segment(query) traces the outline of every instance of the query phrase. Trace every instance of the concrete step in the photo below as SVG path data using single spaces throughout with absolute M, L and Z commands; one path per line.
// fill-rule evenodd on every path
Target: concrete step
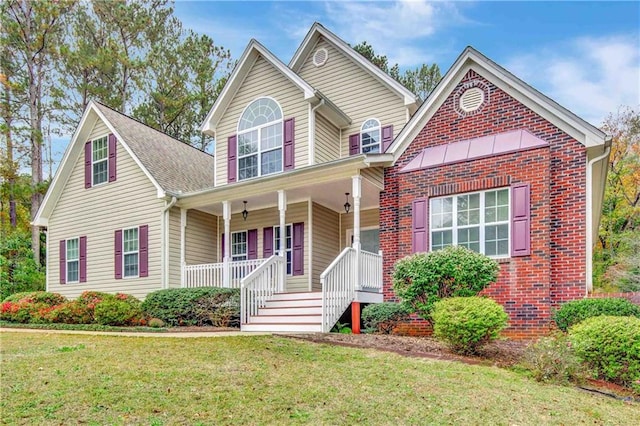
M 258 311 L 258 315 L 302 315 L 306 314 L 311 315 L 322 315 L 322 308 L 321 304 L 316 306 L 312 306 L 300 307 L 296 306 L 280 307 L 270 307 L 260 308 Z
M 295 324 L 287 323 L 258 323 L 242 324 L 241 329 L 243 331 L 251 331 L 274 332 L 322 332 L 322 326 L 320 322 L 316 323 L 299 323 Z
M 289 323 L 293 324 L 306 323 L 316 323 L 320 324 L 322 320 L 322 315 L 307 315 L 301 314 L 303 315 L 265 315 L 253 316 L 249 319 L 251 324 L 260 323 Z
M 302 300 L 313 299 L 322 300 L 322 292 L 292 292 L 290 293 L 277 293 L 272 296 L 269 300 Z
M 265 302 L 265 307 L 270 308 L 310 307 L 314 307 L 321 306 L 322 302 L 318 299 L 299 299 L 295 300 L 269 300 Z

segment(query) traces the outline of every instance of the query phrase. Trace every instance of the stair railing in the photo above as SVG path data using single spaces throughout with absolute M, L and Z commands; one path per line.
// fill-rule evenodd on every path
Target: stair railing
M 263 263 L 243 278 L 240 283 L 241 291 L 241 324 L 246 324 L 250 322 L 250 317 L 258 314 L 258 309 L 265 306 L 265 303 L 273 294 L 284 291 L 284 281 L 286 272 L 283 256 L 273 255 Z
M 355 274 L 356 252 L 352 247 L 346 247 L 325 270 L 320 276 L 320 280 L 322 288 L 322 331 L 328 333 L 355 298 Z

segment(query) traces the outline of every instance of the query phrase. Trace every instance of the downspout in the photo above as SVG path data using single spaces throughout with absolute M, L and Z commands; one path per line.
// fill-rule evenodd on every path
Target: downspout
M 605 140 L 605 152 L 599 156 L 592 159 L 588 162 L 587 169 L 586 184 L 587 182 L 586 203 L 586 224 L 587 228 L 586 239 L 586 292 L 587 296 L 593 288 L 593 247 L 594 243 L 593 226 L 593 197 L 592 193 L 593 177 L 593 166 L 598 162 L 608 157 L 611 149 L 612 138 L 609 135 Z
M 163 289 L 169 288 L 169 243 L 169 225 L 168 227 L 169 219 L 169 210 L 176 204 L 177 200 L 176 196 L 172 196 L 170 201 L 166 205 L 162 211 L 161 220 L 161 269 L 161 285 Z
M 310 110 L 310 114 L 309 139 L 309 165 L 315 164 L 315 135 L 316 131 L 315 126 L 315 113 L 318 108 L 325 104 L 324 98 L 322 98 L 319 103 Z

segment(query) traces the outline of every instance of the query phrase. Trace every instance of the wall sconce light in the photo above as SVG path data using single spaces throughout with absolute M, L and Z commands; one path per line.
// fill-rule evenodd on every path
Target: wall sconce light
M 344 205 L 345 212 L 348 214 L 350 210 L 351 206 L 351 205 L 348 200 L 349 194 L 350 194 L 348 191 L 346 194 L 345 192 L 346 200 L 346 201 Z
M 249 213 L 247 210 L 246 205 L 247 205 L 247 201 L 243 201 L 244 205 L 244 210 L 242 212 L 242 216 L 245 221 L 246 221 Z

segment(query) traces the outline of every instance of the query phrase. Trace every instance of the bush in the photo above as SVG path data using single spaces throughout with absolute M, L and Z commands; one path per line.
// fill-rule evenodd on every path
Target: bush
M 228 320 L 231 325 L 235 321 L 229 317 L 229 312 L 234 311 L 233 317 L 237 316 L 239 322 L 239 307 L 240 289 L 205 287 L 199 288 L 182 288 L 159 290 L 148 295 L 142 305 L 142 309 L 149 317 L 158 318 L 172 326 L 202 325 L 209 322 L 213 324 L 214 320 L 223 323 Z M 218 308 L 222 309 L 219 315 L 214 313 Z
M 434 336 L 446 342 L 455 353 L 470 354 L 476 353 L 481 346 L 497 338 L 500 331 L 507 326 L 508 317 L 502 306 L 490 299 L 478 297 L 453 297 L 436 302 L 432 313 Z
M 562 305 L 559 310 L 555 313 L 553 318 L 559 329 L 566 331 L 572 326 L 588 318 L 592 317 L 605 315 L 610 316 L 634 316 L 640 318 L 640 307 L 635 305 L 626 299 L 618 298 L 598 298 L 594 299 L 582 299 L 569 302 Z
M 48 306 L 54 306 L 66 302 L 67 300 L 65 297 L 57 293 L 48 292 L 44 291 L 35 291 L 31 292 L 25 292 L 17 293 L 7 297 L 4 301 L 7 302 L 19 302 L 36 303 L 40 303 L 44 304 Z
M 633 389 L 640 393 L 640 319 L 633 317 L 599 316 L 587 319 L 569 328 L 569 337 L 574 347 L 576 354 L 595 370 L 598 377 Z
M 527 347 L 523 356 L 523 366 L 531 372 L 536 381 L 560 384 L 566 384 L 570 382 L 581 382 L 584 378 L 586 374 L 585 369 L 580 360 L 576 355 L 571 342 L 565 334 L 558 333 L 551 336 L 543 337 L 535 343 Z
M 0 319 L 11 322 L 26 323 L 44 323 L 49 322 L 47 316 L 54 306 L 66 302 L 66 298 L 59 294 L 40 291 L 28 292 L 17 293 L 6 298 L 0 310 Z
M 389 302 L 372 304 L 365 307 L 362 312 L 361 316 L 363 321 L 365 332 L 369 333 L 390 334 L 397 325 L 408 318 L 409 314 L 405 306 L 399 303 Z
M 86 306 L 80 303 L 76 300 L 74 300 L 52 307 L 45 316 L 48 322 L 54 323 L 75 324 L 89 324 L 93 322 L 93 312 L 89 310 Z
M 460 246 L 451 246 L 444 249 L 426 253 L 419 253 L 399 260 L 394 267 L 393 280 L 393 287 L 395 292 L 401 299 L 405 306 L 430 321 L 433 305 L 441 299 L 448 297 L 462 297 L 475 296 L 491 283 L 497 280 L 499 269 L 498 263 L 493 259 Z
M 94 311 L 95 322 L 102 325 L 120 326 L 137 324 L 142 316 L 141 302 L 131 296 L 123 295 L 118 295 L 112 299 L 107 299 L 103 300 L 96 305 Z
M 151 318 L 148 322 L 149 327 L 154 328 L 161 328 L 165 326 L 165 322 L 158 318 Z

